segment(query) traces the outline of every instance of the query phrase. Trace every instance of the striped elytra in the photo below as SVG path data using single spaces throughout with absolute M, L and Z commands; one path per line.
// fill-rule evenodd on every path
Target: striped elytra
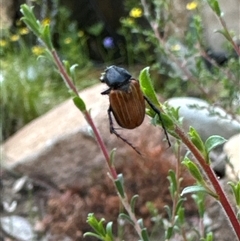
M 143 94 L 140 88 L 139 82 L 135 79 L 131 79 L 129 85 L 128 90 L 125 91 L 120 89 L 111 90 L 110 95 L 109 93 L 110 106 L 114 116 L 116 120 L 119 125 L 120 126 L 127 129 L 133 129 L 141 125 L 144 119 L 145 115 L 145 102 Z

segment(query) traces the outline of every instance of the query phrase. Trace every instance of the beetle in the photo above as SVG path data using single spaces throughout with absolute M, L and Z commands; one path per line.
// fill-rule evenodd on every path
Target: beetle
M 126 129 L 133 129 L 141 125 L 144 119 L 145 115 L 145 100 L 149 105 L 158 115 L 168 142 L 169 146 L 171 146 L 169 138 L 165 127 L 162 119 L 160 110 L 145 96 L 141 90 L 140 86 L 139 81 L 132 77 L 130 73 L 126 69 L 113 65 L 108 67 L 107 67 L 100 77 L 100 81 L 106 84 L 110 88 L 100 93 L 103 95 L 108 95 L 110 104 L 107 112 L 108 112 L 110 131 L 111 134 L 114 134 L 125 142 L 133 148 L 137 153 L 141 154 L 132 144 L 125 139 L 117 132 L 113 126 L 113 121 L 111 112 L 119 126 Z

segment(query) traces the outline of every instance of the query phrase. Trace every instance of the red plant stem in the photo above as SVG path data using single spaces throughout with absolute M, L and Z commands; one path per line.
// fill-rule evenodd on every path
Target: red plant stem
M 70 78 L 65 69 L 56 51 L 55 50 L 54 48 L 52 51 L 51 49 L 51 52 L 55 61 L 56 64 L 63 78 L 66 82 L 71 90 L 73 90 L 74 93 L 78 96 L 79 96 L 78 92 L 73 82 Z
M 239 57 L 240 55 L 240 46 L 237 45 L 233 40 L 231 35 L 228 30 L 225 20 L 220 16 L 221 17 L 216 16 L 218 17 L 220 22 L 223 27 L 226 34 L 227 34 L 227 38 L 228 40 L 232 45 L 234 49 L 238 55 Z
M 237 218 L 231 206 L 229 201 L 226 196 L 214 172 L 210 166 L 206 161 L 205 159 L 199 151 L 193 144 L 183 131 L 182 131 L 180 127 L 176 126 L 175 127 L 175 132 L 176 132 L 183 142 L 189 149 L 198 161 L 200 165 L 206 174 L 211 183 L 215 190 L 217 195 L 218 195 L 218 199 L 226 213 L 226 215 L 229 219 L 237 236 L 240 241 L 240 223 Z
M 107 162 L 107 164 L 109 168 L 111 175 L 115 181 L 118 178 L 116 170 L 111 164 L 111 161 L 106 147 L 100 135 L 98 130 L 95 125 L 88 111 L 86 111 L 85 110 L 84 115 L 87 121 L 91 127 L 94 133 L 100 148 L 101 149 L 104 156 Z
M 85 118 L 91 127 L 94 133 L 100 148 L 107 162 L 111 175 L 115 181 L 117 178 L 117 173 L 115 168 L 111 165 L 111 161 L 107 150 L 105 145 L 99 133 L 99 132 L 94 123 L 89 112 L 88 111 L 84 111 L 83 113 L 85 117 Z M 51 52 L 52 54 L 59 71 L 69 87 L 77 96 L 79 96 L 78 92 L 73 82 L 67 73 L 56 51 L 53 49 Z

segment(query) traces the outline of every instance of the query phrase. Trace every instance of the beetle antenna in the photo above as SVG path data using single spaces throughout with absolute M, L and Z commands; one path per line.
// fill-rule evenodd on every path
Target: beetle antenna
M 166 128 L 163 121 L 160 110 L 145 96 L 144 97 L 144 98 L 152 109 L 158 114 L 160 122 L 161 122 L 163 130 L 164 130 L 164 133 L 166 137 L 169 147 L 171 147 L 171 143 L 167 132 L 166 129 Z
M 124 142 L 127 144 L 133 149 L 141 156 L 142 156 L 141 152 L 126 139 L 124 138 L 117 132 L 113 126 L 113 123 L 111 114 L 112 110 L 111 107 L 109 107 L 108 112 L 109 121 L 110 131 L 111 134 L 114 134 Z

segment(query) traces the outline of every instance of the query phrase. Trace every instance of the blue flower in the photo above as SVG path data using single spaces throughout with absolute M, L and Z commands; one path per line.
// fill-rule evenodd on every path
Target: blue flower
M 105 37 L 103 40 L 103 44 L 106 49 L 111 49 L 115 47 L 114 42 L 112 37 Z

